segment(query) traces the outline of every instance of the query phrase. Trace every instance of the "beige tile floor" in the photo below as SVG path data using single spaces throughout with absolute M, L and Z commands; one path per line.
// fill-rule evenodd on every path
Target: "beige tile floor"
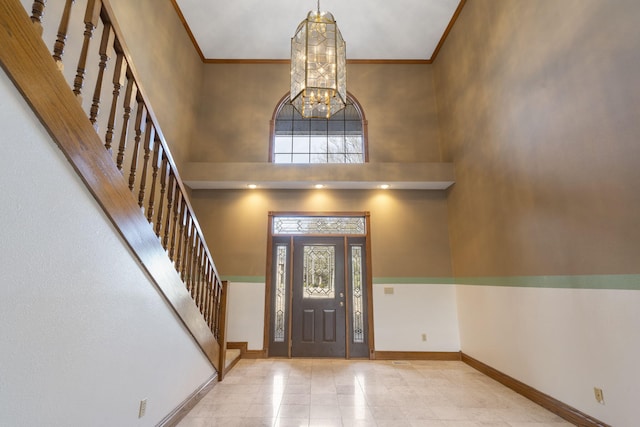
M 401 426 L 460 427 L 493 426 L 498 427 L 564 427 L 572 425 L 461 362 L 423 361 L 400 362 L 382 361 L 359 361 L 312 359 L 266 359 L 262 360 L 241 360 L 222 382 L 216 385 L 180 423 L 179 427 L 229 426 L 323 427 L 346 426 L 397 427 Z

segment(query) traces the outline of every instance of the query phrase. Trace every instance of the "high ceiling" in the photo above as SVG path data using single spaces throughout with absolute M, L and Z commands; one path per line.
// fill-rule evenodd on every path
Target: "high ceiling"
M 316 0 L 175 0 L 184 19 L 204 58 L 210 60 L 287 60 L 290 55 L 290 40 L 299 24 L 306 16 L 309 11 L 317 8 Z M 347 44 L 347 58 L 353 60 L 376 60 L 403 61 L 430 60 L 453 18 L 462 0 L 321 0 L 320 8 L 333 14 Z

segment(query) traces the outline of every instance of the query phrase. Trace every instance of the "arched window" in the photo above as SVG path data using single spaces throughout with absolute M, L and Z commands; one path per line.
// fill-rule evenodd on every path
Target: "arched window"
M 270 150 L 270 162 L 286 164 L 295 163 L 299 164 L 320 163 L 364 163 L 368 161 L 366 134 L 366 122 L 362 109 L 353 96 L 348 94 L 345 108 L 328 119 L 311 119 L 303 118 L 297 110 L 293 107 L 287 94 L 281 100 L 273 115 Z

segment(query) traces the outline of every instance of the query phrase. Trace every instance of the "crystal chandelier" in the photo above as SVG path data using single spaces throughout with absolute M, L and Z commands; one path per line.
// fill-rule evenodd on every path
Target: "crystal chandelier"
M 328 12 L 320 12 L 320 4 L 318 0 L 317 11 L 310 11 L 306 19 L 301 22 L 291 40 L 291 89 L 290 96 L 293 105 L 304 118 L 328 118 L 345 107 L 346 97 L 346 44 L 339 30 L 332 14 Z

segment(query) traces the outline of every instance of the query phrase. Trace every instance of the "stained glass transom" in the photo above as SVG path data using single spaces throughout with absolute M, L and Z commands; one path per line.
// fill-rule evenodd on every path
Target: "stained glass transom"
M 353 314 L 353 343 L 364 343 L 363 294 L 362 265 L 362 246 L 351 246 L 352 286 Z
M 273 235 L 302 235 L 309 234 L 332 235 L 362 235 L 366 233 L 365 217 L 334 217 L 292 216 L 283 216 L 279 217 L 275 217 L 273 223 Z
M 303 263 L 303 298 L 335 298 L 335 247 L 326 245 L 310 245 L 304 246 Z
M 287 246 L 282 245 L 278 245 L 276 251 L 276 276 L 275 299 L 274 333 L 274 342 L 284 342 L 285 338 L 285 329 L 286 303 L 287 273 L 286 269 L 287 251 Z

